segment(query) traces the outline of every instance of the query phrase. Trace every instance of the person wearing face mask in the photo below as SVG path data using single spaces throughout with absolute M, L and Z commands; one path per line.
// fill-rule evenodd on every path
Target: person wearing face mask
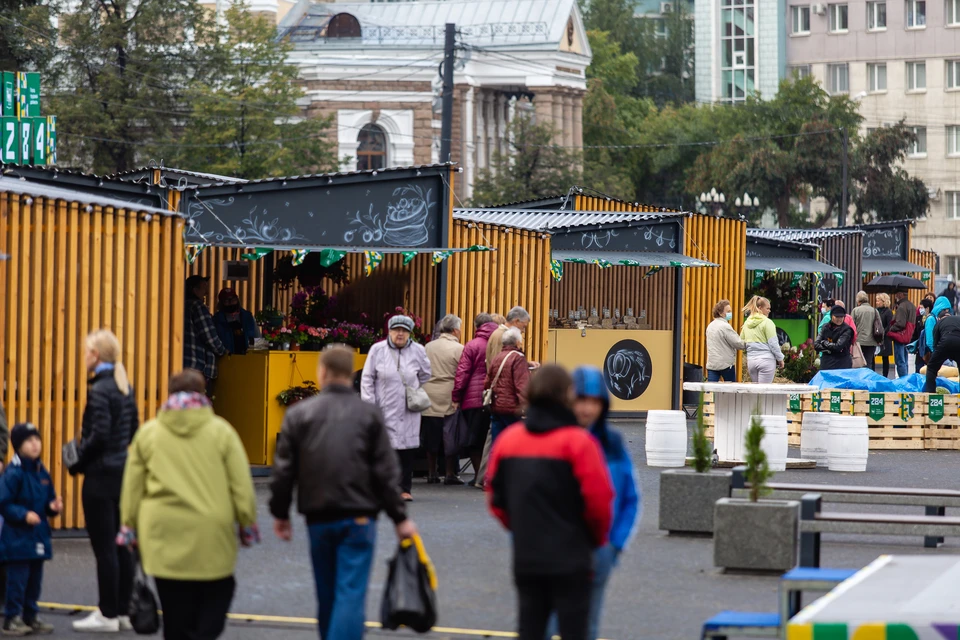
M 230 288 L 223 288 L 218 295 L 218 310 L 214 317 L 214 321 L 219 338 L 226 349 L 233 355 L 244 355 L 247 351 L 248 347 L 260 334 L 253 316 L 249 311 L 241 307 L 239 298 L 234 289 Z
M 745 343 L 731 325 L 733 316 L 731 303 L 725 299 L 719 301 L 713 308 L 713 320 L 706 329 L 707 349 L 707 360 L 706 365 L 708 382 L 736 382 L 736 367 L 737 351 L 745 350 Z
M 814 344 L 815 349 L 822 353 L 820 369 L 825 370 L 848 369 L 852 368 L 852 360 L 851 347 L 854 343 L 855 339 L 853 331 L 845 321 L 847 315 L 845 309 L 838 304 L 831 311 L 830 320 L 820 332 Z

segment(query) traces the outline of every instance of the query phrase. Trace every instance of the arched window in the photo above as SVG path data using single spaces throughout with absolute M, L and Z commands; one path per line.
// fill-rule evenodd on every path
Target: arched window
M 357 160 L 357 170 L 371 170 L 384 168 L 387 162 L 386 151 L 386 135 L 383 129 L 375 124 L 366 124 L 360 131 L 358 137 Z
M 358 38 L 362 36 L 360 23 L 353 15 L 346 13 L 341 13 L 333 16 L 327 26 L 326 33 L 326 38 Z

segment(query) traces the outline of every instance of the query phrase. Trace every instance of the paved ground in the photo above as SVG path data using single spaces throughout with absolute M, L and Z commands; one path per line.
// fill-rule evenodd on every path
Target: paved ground
M 643 466 L 643 427 L 628 425 L 621 427 L 640 473 L 644 509 L 640 527 L 629 552 L 625 554 L 609 588 L 602 632 L 604 638 L 631 639 L 697 639 L 702 620 L 723 609 L 776 610 L 776 577 L 719 574 L 712 566 L 712 539 L 666 536 L 657 529 L 659 471 Z M 450 628 L 510 632 L 515 626 L 514 594 L 510 582 L 508 536 L 487 513 L 481 492 L 464 487 L 427 486 L 418 482 L 414 489 L 413 513 L 440 574 L 441 626 Z M 314 605 L 312 579 L 302 524 L 296 531 L 294 543 L 285 544 L 275 540 L 266 508 L 267 486 L 257 482 L 265 544 L 242 553 L 237 574 L 239 586 L 232 610 L 238 613 L 311 618 Z M 819 470 L 778 473 L 777 480 L 843 484 L 960 488 L 960 452 L 872 452 L 865 474 L 840 474 Z M 43 601 L 89 605 L 97 603 L 92 553 L 86 540 L 57 540 L 56 558 L 47 568 Z M 873 538 L 854 536 L 824 536 L 823 566 L 862 567 L 882 553 L 960 553 L 959 540 L 949 540 L 940 550 L 924 550 L 920 538 Z M 317 637 L 312 626 L 233 622 L 223 637 L 233 639 L 275 638 L 294 639 Z M 393 553 L 394 537 L 383 518 L 368 608 L 368 620 L 377 620 L 387 557 Z M 65 612 L 47 614 L 61 632 L 68 632 L 70 618 Z M 432 637 L 467 638 L 481 635 L 444 631 Z M 370 636 L 378 638 L 398 635 L 374 630 Z

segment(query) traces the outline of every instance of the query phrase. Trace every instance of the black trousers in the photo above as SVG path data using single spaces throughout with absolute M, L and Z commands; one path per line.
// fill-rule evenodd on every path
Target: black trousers
M 119 486 L 114 478 L 87 477 L 83 486 L 82 500 L 87 530 L 96 561 L 99 593 L 99 607 L 104 617 L 112 619 L 128 613 L 133 581 L 134 568 L 131 555 L 127 548 L 116 545 L 116 537 L 120 528 L 119 501 Z M 115 484 L 117 489 L 114 498 L 112 489 Z
M 187 581 L 155 578 L 158 595 L 163 613 L 163 631 L 165 640 L 214 640 L 222 634 L 235 589 L 235 579 L 231 576 L 223 579 L 211 581 Z
M 864 357 L 865 363 L 865 367 L 873 370 L 875 363 L 875 355 L 877 350 L 877 346 L 865 346 L 861 345 L 861 349 Z
M 587 640 L 591 602 L 592 582 L 589 573 L 584 574 L 535 576 L 515 575 L 515 582 L 518 590 L 519 606 L 519 640 L 543 640 L 551 614 L 556 612 L 560 636 L 565 640 Z
M 944 362 L 949 359 L 955 360 L 960 362 L 960 335 L 951 334 L 941 338 L 934 349 L 927 365 L 926 379 L 924 391 L 928 393 L 936 393 L 936 378 Z
M 410 493 L 412 489 L 412 482 L 413 470 L 417 449 L 407 449 L 403 450 L 395 450 L 401 467 L 401 478 L 400 487 L 402 492 L 406 493 Z

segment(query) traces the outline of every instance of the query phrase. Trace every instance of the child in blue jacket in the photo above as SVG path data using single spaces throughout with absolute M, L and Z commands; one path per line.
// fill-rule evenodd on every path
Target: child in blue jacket
M 8 467 L 0 477 L 0 515 L 4 519 L 0 536 L 0 562 L 7 565 L 7 586 L 3 635 L 14 636 L 53 633 L 53 626 L 38 620 L 38 601 L 41 591 L 44 561 L 52 558 L 51 533 L 48 517 L 58 516 L 64 504 L 53 489 L 51 477 L 40 461 L 42 446 L 39 432 L 33 424 L 22 423 L 14 426 L 10 434 L 10 440 L 16 454 Z
M 641 499 L 633 466 L 620 434 L 608 427 L 607 420 L 610 398 L 601 370 L 594 367 L 583 366 L 574 370 L 572 376 L 577 397 L 572 407 L 580 425 L 588 428 L 601 445 L 615 492 L 612 522 L 608 544 L 594 551 L 594 569 L 588 635 L 588 640 L 597 640 L 606 585 L 621 553 L 630 541 L 641 511 Z M 556 634 L 556 620 L 554 616 L 548 630 L 548 638 Z

